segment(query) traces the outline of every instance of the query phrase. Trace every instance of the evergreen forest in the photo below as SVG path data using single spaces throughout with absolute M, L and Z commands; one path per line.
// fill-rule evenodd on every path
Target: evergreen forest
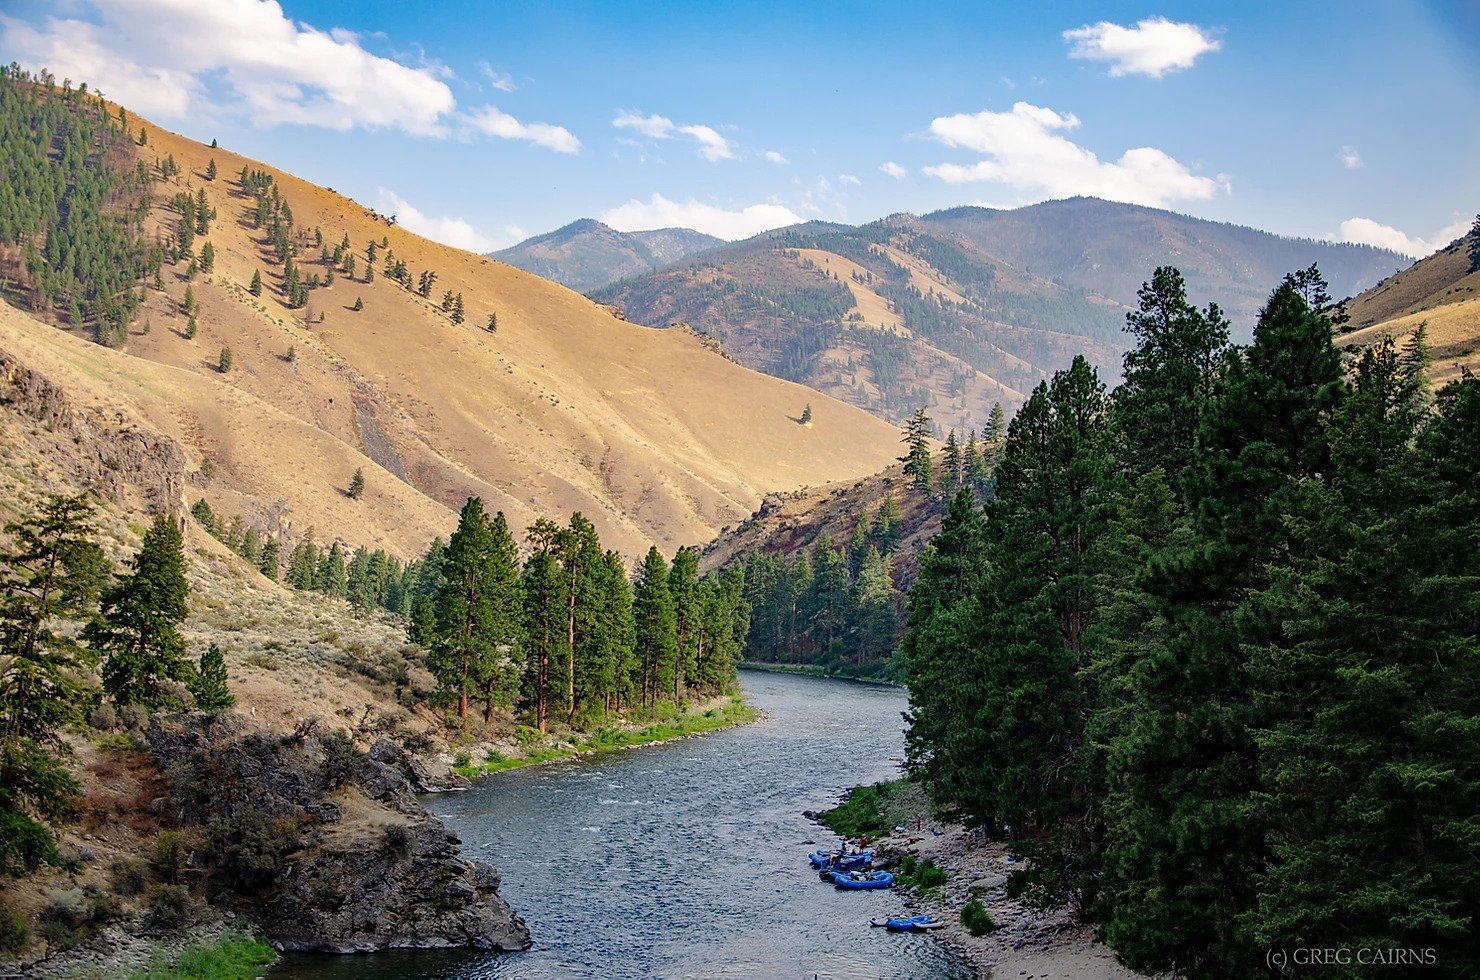
M 1216 306 L 1196 308 L 1177 269 L 1158 268 L 1129 319 L 1124 383 L 1112 391 L 1083 358 L 1038 386 L 1011 424 L 985 508 L 969 493 L 958 493 L 907 597 L 908 766 L 940 806 L 1009 839 L 1022 862 L 1008 891 L 1048 905 L 1067 901 L 1093 922 L 1121 960 L 1138 971 L 1194 976 L 1262 975 L 1266 950 L 1305 946 L 1429 950 L 1452 976 L 1480 972 L 1480 860 L 1480 489 L 1472 468 L 1480 450 L 1480 378 L 1468 375 L 1431 394 L 1423 336 L 1346 352 L 1332 343 L 1343 316 L 1314 267 L 1280 281 L 1264 306 L 1249 347 L 1229 346 L 1227 322 Z

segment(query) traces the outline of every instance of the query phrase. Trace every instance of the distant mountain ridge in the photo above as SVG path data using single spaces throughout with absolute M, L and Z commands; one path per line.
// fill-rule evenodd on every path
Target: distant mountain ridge
M 1337 295 L 1355 294 L 1408 264 L 1401 255 L 1371 247 L 1292 239 L 1149 208 L 1076 197 L 1004 212 L 967 206 L 922 216 L 897 214 L 861 227 L 812 221 L 707 250 L 659 270 L 627 278 L 591 292 L 593 299 L 620 307 L 630 320 L 658 327 L 681 322 L 718 339 L 726 352 L 743 364 L 817 389 L 896 423 L 925 405 L 941 430 L 981 428 L 995 403 L 1013 410 L 1038 382 L 1082 353 L 1111 381 L 1118 377 L 1125 343 L 1124 314 L 1136 304 L 1136 292 L 1159 265 L 1179 266 L 1195 303 L 1217 302 L 1233 320 L 1235 339 L 1248 339 L 1258 308 L 1284 273 L 1318 263 Z
M 688 228 L 670 228 L 632 232 L 620 232 L 595 219 L 583 218 L 548 233 L 533 237 L 488 256 L 582 292 L 590 292 L 623 278 L 653 271 L 724 243 L 721 239 Z

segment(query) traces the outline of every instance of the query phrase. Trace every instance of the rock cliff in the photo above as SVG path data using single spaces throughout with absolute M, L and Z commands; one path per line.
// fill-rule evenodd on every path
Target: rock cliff
M 395 948 L 527 949 L 532 942 L 526 925 L 497 893 L 501 878 L 492 866 L 460 857 L 457 838 L 415 801 L 413 791 L 434 788 L 393 742 L 378 743 L 369 754 L 357 751 L 347 737 L 307 722 L 290 735 L 266 734 L 240 715 L 229 713 L 211 716 L 195 712 L 155 717 L 148 734 L 150 749 L 170 783 L 184 822 L 203 828 L 204 846 L 191 860 L 208 871 L 208 886 L 215 902 L 240 908 L 278 949 L 349 953 Z

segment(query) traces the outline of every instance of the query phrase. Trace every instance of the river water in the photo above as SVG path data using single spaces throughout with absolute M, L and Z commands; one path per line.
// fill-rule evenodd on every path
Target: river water
M 492 862 L 504 876 L 501 893 L 530 925 L 536 946 L 524 954 L 400 951 L 351 957 L 286 956 L 273 978 L 657 977 L 969 977 L 971 973 L 929 937 L 870 928 L 868 919 L 900 909 L 900 898 L 889 891 L 840 892 L 820 882 L 804 857 L 816 845 L 833 845 L 837 838 L 800 814 L 832 806 L 845 788 L 897 776 L 906 696 L 895 687 L 746 671 L 741 682 L 749 701 L 766 714 L 761 722 L 660 746 L 606 755 L 594 760 L 515 770 L 484 778 L 471 791 L 423 801 L 463 840 L 464 853 Z

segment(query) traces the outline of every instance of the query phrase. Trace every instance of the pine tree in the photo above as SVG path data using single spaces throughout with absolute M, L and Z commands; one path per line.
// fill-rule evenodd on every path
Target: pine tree
M 213 157 L 208 162 L 205 172 L 205 178 L 209 181 L 214 181 L 218 173 L 217 166 Z
M 800 418 L 800 423 L 803 425 L 807 425 L 811 423 L 813 417 L 811 404 L 807 403 L 805 406 Z
M 1229 324 L 1215 304 L 1200 312 L 1187 301 L 1184 280 L 1176 268 L 1160 267 L 1138 293 L 1139 309 L 1126 315 L 1126 329 L 1138 342 L 1124 357 L 1125 383 L 1115 390 L 1116 425 L 1122 441 L 1121 454 L 1129 470 L 1138 474 L 1159 467 L 1174 486 L 1191 461 L 1196 433 L 1214 393 L 1215 373 L 1227 349 Z
M 252 296 L 260 296 L 263 288 L 260 270 L 254 270 L 253 276 L 249 287 L 249 291 Z
M 62 739 L 63 730 L 81 723 L 88 692 L 84 679 L 95 657 L 64 630 L 57 630 L 61 620 L 83 617 L 95 601 L 108 568 L 101 550 L 93 540 L 90 506 L 83 497 L 51 496 L 32 514 L 4 526 L 13 541 L 9 550 L 0 553 L 0 759 L 0 873 L 17 876 L 61 861 L 50 826 L 60 823 L 79 784 L 63 764 L 71 750 Z
M 499 635 L 511 596 L 500 576 L 507 572 L 495 565 L 493 528 L 478 497 L 469 497 L 462 510 L 457 528 L 448 543 L 442 565 L 441 583 L 434 600 L 435 636 L 428 654 L 428 667 L 437 678 L 442 699 L 455 702 L 459 719 L 467 716 L 468 699 L 480 689 L 480 677 L 496 654 L 497 643 L 509 641 L 509 637 Z
M 215 254 L 215 250 L 213 244 L 208 241 L 202 247 L 200 252 L 199 263 L 200 270 L 208 273 L 213 270 Z
M 1253 346 L 1227 362 L 1220 392 L 1207 408 L 1183 485 L 1189 506 L 1189 533 L 1155 560 L 1145 586 L 1166 619 L 1155 655 L 1144 658 L 1132 680 L 1138 711 L 1112 745 L 1105 874 L 1106 936 L 1126 963 L 1143 970 L 1242 973 L 1255 969 L 1255 945 L 1240 921 L 1254 905 L 1253 882 L 1267 858 L 1265 826 L 1247 801 L 1257 788 L 1258 754 L 1254 733 L 1262 724 L 1253 703 L 1248 651 L 1270 643 L 1272 625 L 1260 594 L 1291 552 L 1291 515 L 1301 483 L 1329 469 L 1328 424 L 1342 392 L 1340 355 L 1332 343 L 1333 310 L 1313 269 L 1288 276 L 1272 294 L 1256 325 Z
M 360 312 L 365 308 L 361 297 L 357 296 L 352 308 L 356 312 Z
M 549 717 L 569 707 L 566 703 L 566 668 L 570 658 L 567 621 L 568 591 L 566 576 L 557 557 L 555 540 L 535 541 L 536 549 L 526 561 L 521 581 L 524 603 L 524 635 L 526 659 L 524 686 L 526 699 L 534 704 L 535 726 L 541 732 L 548 731 Z
M 218 713 L 232 707 L 236 700 L 227 687 L 228 674 L 223 655 L 213 642 L 200 657 L 198 668 L 187 682 L 190 691 L 194 698 L 196 709 L 208 713 Z
M 182 535 L 178 523 L 161 514 L 144 534 L 139 552 L 130 562 L 131 571 L 103 593 L 99 618 L 86 626 L 81 634 L 86 641 L 105 656 L 102 674 L 104 690 L 118 705 L 142 704 L 152 708 L 179 706 L 179 698 L 169 690 L 167 682 L 188 680 L 193 668 L 185 656 L 185 644 L 178 628 L 186 616 L 187 587 Z
M 486 586 L 493 613 L 487 624 L 488 649 L 477 665 L 477 677 L 483 693 L 485 723 L 491 723 L 495 706 L 511 707 L 519 684 L 518 648 L 522 640 L 522 602 L 518 549 L 504 514 L 497 512 L 489 526 L 489 549 L 486 559 Z
M 223 374 L 228 373 L 231 369 L 233 361 L 231 350 L 229 346 L 222 346 L 219 356 L 218 365 L 219 372 Z
M 357 468 L 354 473 L 350 482 L 347 492 L 350 499 L 359 500 L 363 494 L 365 487 L 365 481 L 362 468 Z
M 908 447 L 906 454 L 901 460 L 906 463 L 905 470 L 923 490 L 929 491 L 932 481 L 932 465 L 929 444 L 931 429 L 931 421 L 924 408 L 920 408 L 909 420 L 902 440 Z
M 219 523 L 217 518 L 209 504 L 204 498 L 200 498 L 191 508 L 191 513 L 194 519 L 209 533 L 213 536 L 217 536 Z
M 463 295 L 458 293 L 452 305 L 451 312 L 451 322 L 455 325 L 459 325 L 466 321 L 465 308 Z
M 656 702 L 661 692 L 670 689 L 673 683 L 674 663 L 677 657 L 676 612 L 668 586 L 668 565 L 656 547 L 651 547 L 640 569 L 634 591 L 634 612 L 636 635 L 636 648 L 640 679 L 640 696 L 643 703 L 649 705 Z
M 198 332 L 198 325 L 195 317 L 193 315 L 188 318 L 186 329 L 184 333 L 185 340 L 193 340 L 196 336 Z
M 949 431 L 943 454 L 943 488 L 953 492 L 961 487 L 964 479 L 964 464 L 961 446 L 957 439 L 956 432 L 954 428 Z
M 272 581 L 277 581 L 279 576 L 280 546 L 276 537 L 270 536 L 264 540 L 260 555 L 258 567 L 262 574 Z
M 488 316 L 486 327 L 487 331 L 491 333 L 497 332 L 497 325 L 498 321 L 496 312 L 490 312 Z
M 334 597 L 345 597 L 347 589 L 347 577 L 343 549 L 336 539 L 319 558 L 317 565 L 314 569 L 311 588 L 315 591 Z
M 673 696 L 675 703 L 683 703 L 685 682 L 692 676 L 698 657 L 698 646 L 702 629 L 702 611 L 700 607 L 698 568 L 698 552 L 689 548 L 680 548 L 673 559 L 668 578 L 668 589 L 674 605 L 676 652 L 673 675 Z

